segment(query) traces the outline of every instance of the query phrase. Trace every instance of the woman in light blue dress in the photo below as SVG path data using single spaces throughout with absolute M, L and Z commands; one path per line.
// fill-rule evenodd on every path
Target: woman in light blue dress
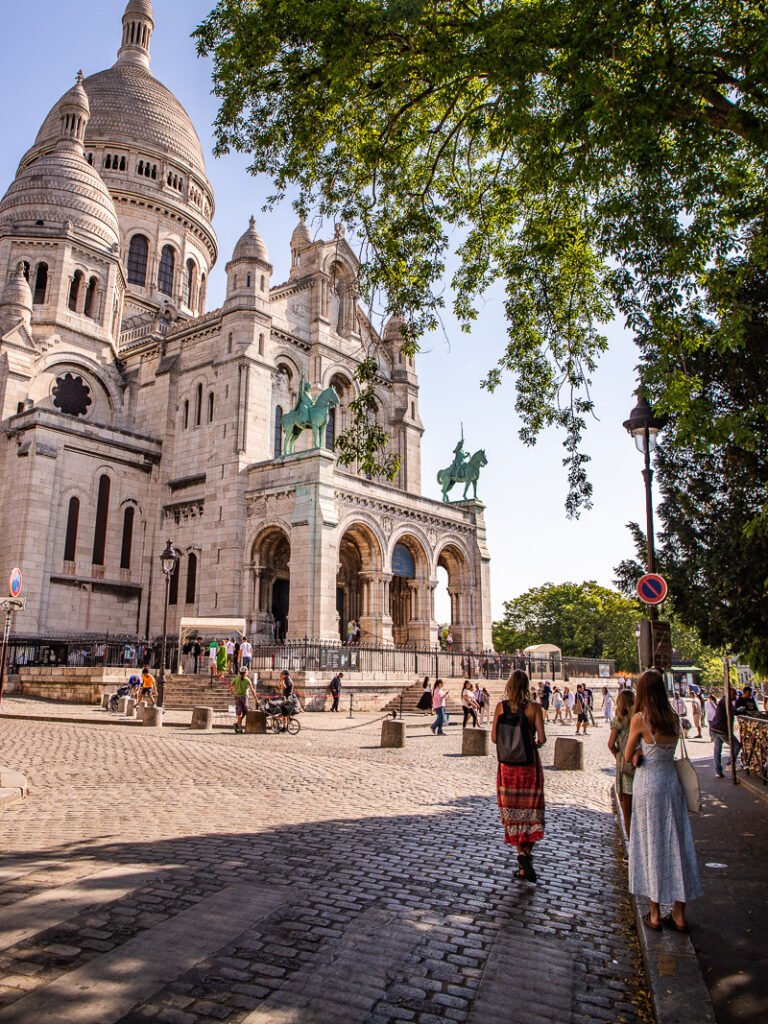
M 703 894 L 685 797 L 674 767 L 674 755 L 680 732 L 680 722 L 669 702 L 662 675 L 657 670 L 647 670 L 637 680 L 635 705 L 625 752 L 626 758 L 637 764 L 633 786 L 632 826 L 629 847 L 629 889 L 633 894 L 647 896 L 651 908 L 643 919 L 647 927 L 660 931 L 663 925 L 679 932 L 687 932 L 685 904 Z M 662 919 L 659 904 L 674 904 L 672 912 Z

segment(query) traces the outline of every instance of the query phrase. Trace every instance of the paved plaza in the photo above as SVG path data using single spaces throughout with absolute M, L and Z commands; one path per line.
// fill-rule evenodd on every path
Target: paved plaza
M 493 758 L 461 758 L 460 729 L 452 725 L 444 739 L 428 734 L 428 719 L 410 718 L 405 750 L 379 749 L 380 723 L 367 716 L 304 715 L 300 736 L 255 736 L 14 720 L 0 720 L 0 762 L 24 770 L 30 781 L 30 797 L 0 811 L 0 1024 L 46 1019 L 62 1024 L 245 1022 L 256 1024 L 468 1021 L 472 1024 L 605 1021 L 627 1024 L 652 1020 L 609 797 L 611 780 L 603 726 L 587 738 L 584 773 L 546 772 L 548 819 L 545 841 L 537 847 L 538 887 L 513 881 L 511 851 L 503 846 L 495 802 Z M 567 731 L 556 726 L 542 754 L 551 764 L 555 736 Z

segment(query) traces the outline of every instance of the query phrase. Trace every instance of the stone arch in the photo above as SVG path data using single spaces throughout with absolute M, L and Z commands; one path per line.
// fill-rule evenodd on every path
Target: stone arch
M 361 643 L 380 643 L 388 638 L 388 625 L 385 621 L 383 558 L 385 543 L 378 526 L 372 518 L 356 515 L 349 517 L 339 525 L 339 534 L 336 586 L 336 609 L 339 625 L 339 634 L 342 639 L 347 639 L 347 624 L 353 620 L 359 623 Z
M 332 367 L 325 375 L 322 387 L 333 386 L 339 398 L 339 405 L 329 410 L 329 419 L 325 439 L 325 447 L 333 451 L 336 437 L 349 426 L 349 404 L 356 396 L 358 390 L 351 376 L 347 371 Z
M 251 545 L 251 583 L 249 599 L 249 632 L 260 642 L 272 642 L 285 638 L 290 607 L 290 574 L 291 540 L 290 529 L 281 521 L 263 524 Z
M 450 604 L 450 615 L 448 624 L 453 640 L 453 649 L 460 649 L 472 646 L 475 618 L 473 604 L 475 589 L 471 558 L 464 545 L 456 537 L 446 537 L 434 553 L 434 576 L 440 586 L 439 569 L 443 569 L 447 577 L 447 593 Z
M 104 367 L 83 353 L 58 350 L 46 354 L 37 361 L 37 375 L 30 389 L 30 396 L 36 403 L 43 400 L 50 390 L 47 383 L 47 374 L 60 372 L 85 373 L 89 378 L 89 384 L 98 385 L 98 393 L 103 395 L 104 404 L 103 408 L 98 401 L 91 407 L 89 418 L 112 421 L 116 411 L 122 407 L 122 397 L 112 377 L 104 372 Z M 93 391 L 97 393 L 96 386 Z
M 328 306 L 327 315 L 333 330 L 342 337 L 349 337 L 355 328 L 356 280 L 354 272 L 350 270 L 346 263 L 337 256 L 328 263 L 327 272 L 329 276 L 328 289 Z
M 392 535 L 387 553 L 387 572 L 392 575 L 389 587 L 389 612 L 392 622 L 392 634 L 395 645 L 430 646 L 436 638 L 433 626 L 432 600 L 434 585 L 431 572 L 431 548 L 427 539 L 419 528 L 409 525 L 401 528 Z

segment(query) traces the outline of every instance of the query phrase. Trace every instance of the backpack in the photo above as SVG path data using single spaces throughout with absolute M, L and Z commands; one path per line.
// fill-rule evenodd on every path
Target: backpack
M 533 763 L 534 757 L 534 749 L 531 729 L 523 707 L 516 712 L 512 712 L 507 701 L 502 701 L 503 712 L 496 724 L 496 737 L 497 755 L 499 763 L 510 765 L 527 765 Z

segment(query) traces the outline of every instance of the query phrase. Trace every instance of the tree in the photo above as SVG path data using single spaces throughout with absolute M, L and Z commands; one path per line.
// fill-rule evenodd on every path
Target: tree
M 581 437 L 592 406 L 589 381 L 606 341 L 599 329 L 617 309 L 645 352 L 659 355 L 644 366 L 656 404 L 665 411 L 685 410 L 695 385 L 684 368 L 686 357 L 703 346 L 732 347 L 743 342 L 743 321 L 709 302 L 711 282 L 766 215 L 768 130 L 768 10 L 762 0 L 233 0 L 221 0 L 196 32 L 200 54 L 213 56 L 215 92 L 221 103 L 216 123 L 218 153 L 234 149 L 252 154 L 251 171 L 272 175 L 277 199 L 295 187 L 297 210 L 341 219 L 363 239 L 361 283 L 370 300 L 403 317 L 406 348 L 439 322 L 447 254 L 457 249 L 454 308 L 464 329 L 470 330 L 480 296 L 496 280 L 506 287 L 507 344 L 483 383 L 492 391 L 511 372 L 526 444 L 552 423 L 564 429 L 572 515 L 591 501 Z M 742 425 L 751 433 L 765 431 L 765 409 Z M 764 249 L 751 255 L 765 267 Z
M 566 657 L 613 658 L 619 670 L 632 671 L 637 669 L 637 645 L 634 629 L 641 612 L 638 603 L 591 581 L 583 583 L 545 584 L 504 603 L 504 618 L 493 626 L 494 649 L 510 651 L 538 643 L 552 643 L 561 648 Z

